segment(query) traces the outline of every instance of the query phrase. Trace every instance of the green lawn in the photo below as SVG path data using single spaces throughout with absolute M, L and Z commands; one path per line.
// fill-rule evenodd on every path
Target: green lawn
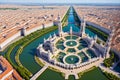
M 77 80 L 108 80 L 108 78 L 104 75 L 103 74 L 99 68 L 94 68 L 94 69 L 84 73 L 81 77 L 81 78 Z M 56 72 L 49 69 L 45 70 L 37 79 L 38 80 L 65 80 L 61 73 Z M 74 76 L 72 75 L 70 75 L 68 80 L 75 80 Z
M 64 80 L 64 78 L 61 73 L 56 72 L 49 69 L 47 69 L 36 79 L 39 80 Z
M 103 74 L 99 68 L 94 68 L 94 69 L 84 73 L 79 80 L 108 80 L 108 78 Z
M 76 80 L 74 76 L 75 75 L 70 75 L 68 80 Z

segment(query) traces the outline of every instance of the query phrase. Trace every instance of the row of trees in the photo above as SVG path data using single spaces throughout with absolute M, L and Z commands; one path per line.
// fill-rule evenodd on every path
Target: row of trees
M 15 69 L 16 69 L 23 78 L 28 80 L 30 78 L 26 75 L 29 75 L 30 71 L 29 73 L 24 67 L 20 67 L 18 64 L 18 66 L 16 65 L 12 62 L 10 57 L 11 53 L 18 44 L 19 46 L 19 41 L 18 41 L 14 43 L 10 45 L 10 46 L 6 54 L 5 55 L 6 58 L 14 68 Z
M 67 12 L 61 22 L 62 22 L 62 26 L 66 26 L 68 17 L 68 15 L 70 8 L 69 8 Z
M 80 20 L 76 12 L 75 11 L 74 7 L 73 9 L 73 13 L 75 21 L 77 24 L 75 25 L 80 26 L 81 21 Z
M 110 51 L 110 57 L 106 59 L 105 59 L 103 64 L 105 65 L 103 66 L 110 67 L 111 67 L 113 63 L 119 61 L 119 57 L 114 53 L 116 52 Z
M 110 80 L 120 80 L 120 78 L 119 78 L 111 73 L 105 72 L 104 71 L 104 75 Z
M 105 67 L 110 67 L 114 64 L 113 63 L 119 60 L 119 57 L 112 51 L 110 51 L 110 57 L 104 60 L 104 63 L 103 63 Z M 119 78 L 111 73 L 105 72 L 104 71 L 104 75 L 110 80 L 120 80 L 120 78 Z
M 110 57 L 110 58 L 105 59 L 103 64 L 105 65 L 103 66 L 110 67 L 111 67 L 114 62 L 114 54 L 112 53 Z
M 108 36 L 109 35 L 104 32 L 92 26 L 88 25 L 87 26 L 86 28 L 97 34 L 97 35 L 105 41 L 107 40 Z
M 25 46 L 26 46 L 31 42 L 43 35 L 47 33 L 57 29 L 57 26 L 54 26 L 40 30 L 38 30 L 32 33 L 17 41 L 10 45 L 5 55 L 6 58 L 10 63 L 18 72 L 24 79 L 29 80 L 29 79 L 32 75 L 32 73 L 24 67 L 21 63 L 19 59 L 19 56 L 22 52 Z M 16 53 L 15 60 L 17 64 L 17 65 L 14 64 L 11 59 L 10 56 L 12 52 L 15 48 L 17 46 L 19 45 L 20 45 L 20 46 L 17 51 Z M 62 21 L 63 25 L 64 25 L 67 20 L 69 10 L 68 10 Z
M 19 56 L 22 52 L 25 46 L 27 46 L 29 43 L 43 35 L 56 29 L 58 28 L 56 26 L 52 26 L 54 27 L 50 27 L 42 30 L 39 30 L 35 32 L 28 35 L 14 43 L 10 45 L 7 52 L 5 56 L 11 64 L 19 73 L 24 79 L 29 80 L 30 76 L 31 78 L 32 73 L 23 66 L 19 60 Z M 20 46 L 17 51 L 16 53 L 15 60 L 17 63 L 17 65 L 16 65 L 12 62 L 10 57 L 11 53 L 15 48 L 17 46 L 19 45 L 20 45 Z

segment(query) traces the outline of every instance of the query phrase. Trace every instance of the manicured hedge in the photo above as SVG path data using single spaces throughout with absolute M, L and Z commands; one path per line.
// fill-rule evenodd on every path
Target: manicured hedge
M 103 62 L 104 66 L 109 67 L 111 67 L 114 62 L 114 57 L 115 59 L 114 54 L 115 53 L 111 53 L 110 58 L 108 58 L 103 61 L 104 63 Z
M 76 14 L 74 7 L 73 9 L 73 13 L 75 20 L 75 21 L 77 24 L 77 26 L 80 26 L 81 20 L 80 22 L 78 15 L 77 17 L 77 12 Z
M 67 25 L 66 22 L 67 24 L 68 15 L 70 8 L 69 8 L 66 14 L 62 20 L 61 23 L 62 21 L 62 26 L 66 26 Z
M 25 46 L 26 46 L 31 42 L 43 35 L 47 33 L 57 29 L 59 27 L 55 26 L 54 26 L 40 30 L 38 30 L 30 34 L 19 40 L 15 42 L 9 46 L 7 51 L 5 55 L 6 58 L 10 63 L 18 72 L 24 79 L 29 80 L 30 76 L 31 78 L 32 73 L 24 67 L 21 63 L 19 59 L 19 56 L 22 52 Z M 15 58 L 17 65 L 17 67 L 11 60 L 10 55 L 11 53 L 17 45 L 21 45 L 20 46 L 17 51 L 16 54 Z M 65 23 L 66 19 L 67 21 L 68 14 L 67 16 L 68 12 L 67 11 L 67 13 L 62 21 L 62 23 Z
M 57 29 L 57 26 L 52 27 L 48 28 L 47 28 L 43 30 L 38 30 L 38 31 L 31 34 L 25 37 L 23 42 L 21 46 L 21 48 L 20 46 L 16 54 L 16 61 L 19 66 L 23 67 L 20 61 L 19 60 L 19 56 L 22 52 L 25 46 L 27 46 L 29 43 L 43 35 L 56 29 Z M 25 69 L 29 74 L 30 75 L 26 75 L 30 77 L 31 73 L 26 69 Z
M 42 30 L 39 30 L 26 36 L 23 38 L 10 45 L 6 54 L 5 55 L 5 56 L 10 63 L 19 73 L 24 79 L 29 80 L 29 79 L 32 74 L 31 72 L 27 70 L 24 66 L 22 66 L 21 62 L 19 60 L 19 56 L 23 50 L 25 46 L 27 46 L 29 43 L 43 35 L 56 29 L 57 29 L 57 26 L 53 26 L 53 27 L 46 28 Z M 12 62 L 10 58 L 10 55 L 11 53 L 17 45 L 21 45 L 20 46 L 16 53 L 15 59 L 17 63 L 18 66 L 17 66 L 14 64 Z
M 37 53 L 34 57 L 36 62 L 41 66 L 45 66 L 43 65 L 45 64 L 40 61 L 38 55 L 37 57 Z
M 104 71 L 104 75 L 110 80 L 120 80 L 120 78 L 119 78 L 111 73 L 105 72 Z

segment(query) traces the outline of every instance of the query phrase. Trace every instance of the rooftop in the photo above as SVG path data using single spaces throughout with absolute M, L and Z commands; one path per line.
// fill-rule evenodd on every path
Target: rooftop
M 19 80 L 23 80 L 22 79 L 19 75 L 12 67 L 6 59 L 2 56 L 0 56 L 0 68 L 1 72 L 0 75 L 0 79 L 2 80 L 6 79 L 5 80 L 10 79 L 17 80 L 15 79 Z
M 15 34 L 19 32 L 22 27 L 27 27 L 27 31 L 31 29 L 39 26 L 43 24 L 48 24 L 53 22 L 57 17 L 59 13 L 61 17 L 63 17 L 66 11 L 69 7 L 67 6 L 60 6 L 62 7 L 56 6 L 22 6 L 18 5 L 20 6 L 14 5 L 0 5 L 0 16 L 1 14 L 0 19 L 0 43 L 4 42 L 6 40 Z
M 113 27 L 115 27 L 115 35 L 113 37 L 112 44 L 112 48 L 114 48 L 118 50 L 119 52 L 120 50 L 120 46 L 119 48 L 120 44 L 120 7 L 118 6 L 75 6 L 76 12 L 77 10 L 78 15 L 82 17 L 83 16 L 85 16 L 85 20 L 91 22 L 92 22 L 101 26 L 110 30 L 111 30 L 110 26 Z

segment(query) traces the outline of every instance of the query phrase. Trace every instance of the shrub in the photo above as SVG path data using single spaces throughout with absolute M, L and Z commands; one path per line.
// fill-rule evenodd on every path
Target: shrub
M 110 58 L 108 58 L 103 61 L 105 66 L 107 67 L 111 67 L 114 62 L 114 53 L 111 53 L 110 56 Z
M 110 80 L 120 80 L 120 78 L 119 78 L 111 73 L 104 72 L 104 75 Z

